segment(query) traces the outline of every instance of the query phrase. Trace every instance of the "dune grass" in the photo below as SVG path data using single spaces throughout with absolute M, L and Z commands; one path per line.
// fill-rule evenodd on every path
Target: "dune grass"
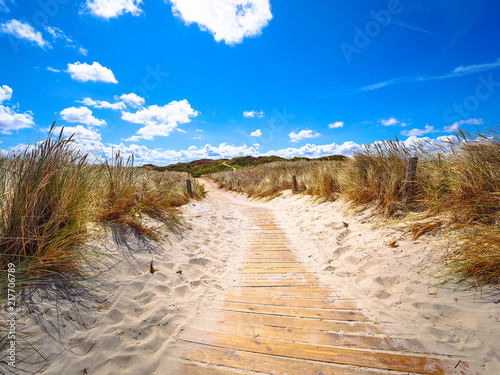
M 193 181 L 193 197 L 189 197 L 184 180 L 180 173 L 170 172 L 161 173 L 134 167 L 132 158 L 126 160 L 118 153 L 110 160 L 99 163 L 89 163 L 89 155 L 75 149 L 73 137 L 65 138 L 60 134 L 54 135 L 54 125 L 45 141 L 29 147 L 23 153 L 13 153 L 0 159 L 0 286 L 7 282 L 6 272 L 8 263 L 16 264 L 16 287 L 20 289 L 55 281 L 73 282 L 82 276 L 83 269 L 94 261 L 93 254 L 84 246 L 89 234 L 89 224 L 94 222 L 117 223 L 134 227 L 138 232 L 158 239 L 161 225 L 147 225 L 147 216 L 153 217 L 169 229 L 179 226 L 176 208 L 192 199 L 201 199 L 205 193 L 203 187 Z
M 346 198 L 353 207 L 373 207 L 381 214 L 387 217 L 403 217 L 410 212 L 418 212 L 420 219 L 412 223 L 410 229 L 414 238 L 439 229 L 456 230 L 460 235 L 456 250 L 451 253 L 448 262 L 453 276 L 462 281 L 467 280 L 476 285 L 487 284 L 498 284 L 500 273 L 500 138 L 494 130 L 486 134 L 472 134 L 462 131 L 457 132 L 451 140 L 439 146 L 421 143 L 408 146 L 400 140 L 379 142 L 365 146 L 346 161 L 280 162 L 234 171 L 217 173 L 212 176 L 220 186 L 246 194 L 250 197 L 271 198 L 292 187 L 292 175 L 297 175 L 299 192 L 327 199 L 334 199 L 339 196 Z M 403 193 L 408 160 L 412 155 L 419 158 L 416 180 L 409 200 L 403 205 Z

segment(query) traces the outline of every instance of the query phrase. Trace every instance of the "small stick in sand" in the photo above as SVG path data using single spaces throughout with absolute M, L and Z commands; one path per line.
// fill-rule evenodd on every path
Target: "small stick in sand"
M 153 274 L 155 274 L 153 273 L 157 271 L 156 270 L 153 265 L 153 260 L 152 258 L 150 265 L 150 273 Z

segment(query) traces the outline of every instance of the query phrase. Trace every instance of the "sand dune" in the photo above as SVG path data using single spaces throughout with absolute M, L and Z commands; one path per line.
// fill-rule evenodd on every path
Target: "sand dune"
M 92 284 L 96 289 L 62 295 L 56 290 L 36 293 L 23 301 L 22 332 L 33 334 L 27 339 L 49 362 L 44 361 L 30 348 L 19 354 L 19 373 L 82 374 L 85 368 L 89 374 L 164 374 L 173 372 L 172 354 L 176 348 L 176 336 L 195 319 L 202 318 L 216 300 L 220 299 L 233 281 L 232 274 L 240 259 L 245 239 L 240 236 L 241 228 L 251 228 L 250 221 L 242 213 L 238 204 L 227 205 L 228 200 L 249 206 L 264 206 L 271 209 L 290 240 L 298 259 L 324 283 L 330 283 L 358 300 L 383 325 L 385 321 L 401 329 L 401 333 L 412 332 L 429 348 L 439 353 L 460 355 L 483 366 L 485 374 L 500 374 L 500 311 L 499 296 L 493 289 L 480 291 L 454 290 L 454 285 L 442 286 L 434 276 L 439 270 L 440 258 L 447 245 L 446 238 L 425 236 L 411 242 L 400 225 L 370 217 L 369 213 L 359 214 L 345 214 L 346 204 L 341 201 L 318 203 L 309 197 L 287 193 L 271 202 L 255 201 L 234 193 L 212 190 L 208 198 L 200 202 L 191 203 L 181 208 L 187 227 L 182 233 L 170 234 L 167 241 L 157 244 L 118 227 L 99 228 L 91 245 L 113 256 L 102 260 L 103 273 L 95 275 Z M 153 275 L 149 271 L 151 259 L 156 270 Z M 388 246 L 395 239 L 398 247 Z

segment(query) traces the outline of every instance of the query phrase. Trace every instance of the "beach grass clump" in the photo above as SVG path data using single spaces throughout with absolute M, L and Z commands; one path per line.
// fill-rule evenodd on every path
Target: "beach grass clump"
M 170 230 L 178 228 L 180 223 L 177 217 L 178 213 L 174 208 L 184 205 L 192 199 L 202 199 L 205 195 L 205 189 L 196 182 L 192 182 L 192 193 L 190 197 L 182 172 L 160 172 L 134 167 L 134 156 L 125 159 L 118 151 L 111 160 L 105 159 L 98 173 L 103 177 L 99 179 L 99 185 L 96 191 L 96 197 L 101 203 L 96 209 L 96 220 L 102 222 L 120 223 L 135 228 L 140 234 L 147 235 L 154 238 L 158 238 L 158 227 L 152 227 L 145 224 L 144 215 L 148 215 L 161 222 Z
M 16 284 L 18 288 L 31 287 L 56 280 L 72 283 L 85 277 L 84 269 L 95 266 L 97 254 L 85 246 L 89 233 L 89 224 L 97 222 L 123 224 L 133 227 L 140 233 L 159 240 L 160 229 L 172 230 L 181 227 L 176 208 L 194 199 L 202 199 L 205 194 L 204 186 L 192 181 L 192 194 L 188 194 L 184 174 L 173 172 L 158 172 L 135 167 L 133 156 L 126 159 L 119 153 L 101 163 L 95 160 L 89 161 L 89 155 L 78 150 L 73 136 L 63 138 L 63 128 L 57 136 L 53 123 L 46 140 L 0 157 L 0 284 L 5 283 L 9 263 L 14 264 L 16 269 Z
M 47 279 L 54 275 L 79 272 L 82 254 L 79 250 L 85 239 L 86 226 L 91 214 L 88 199 L 94 183 L 87 171 L 87 155 L 74 149 L 72 137 L 63 138 L 62 133 L 55 137 L 52 127 L 48 139 L 33 147 L 27 147 L 24 152 L 7 156 L 2 161 L 0 172 L 0 180 L 2 195 L 0 199 L 0 246 L 1 252 L 0 269 L 6 271 L 8 262 L 17 265 L 17 272 L 24 273 L 24 280 L 39 279 Z
M 460 130 L 443 142 L 421 141 L 409 146 L 400 140 L 377 142 L 364 146 L 345 161 L 313 161 L 281 162 L 234 171 L 218 173 L 212 176 L 221 186 L 245 193 L 250 196 L 271 198 L 292 187 L 292 175 L 296 175 L 300 192 L 328 199 L 334 199 L 339 196 L 346 198 L 353 207 L 374 207 L 377 212 L 387 217 L 402 217 L 407 213 L 417 212 L 419 219 L 409 223 L 409 231 L 414 238 L 440 230 L 455 231 L 460 234 L 461 240 L 450 264 L 453 273 L 460 275 L 474 283 L 498 283 L 500 276 L 498 251 L 500 240 L 500 140 L 497 132 L 488 129 L 488 133 L 470 133 Z M 416 178 L 406 201 L 404 194 L 409 158 L 417 156 L 418 160 Z

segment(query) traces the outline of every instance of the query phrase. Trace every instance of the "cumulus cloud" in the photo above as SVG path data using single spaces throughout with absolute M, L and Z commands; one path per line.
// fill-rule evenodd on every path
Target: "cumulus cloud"
M 13 130 L 18 130 L 26 128 L 31 128 L 34 124 L 32 111 L 28 111 L 23 113 L 18 113 L 12 108 L 0 105 L 0 133 L 5 134 L 11 134 Z
M 81 123 L 86 125 L 99 126 L 107 124 L 104 120 L 101 120 L 94 117 L 91 110 L 86 107 L 82 106 L 77 108 L 75 107 L 71 107 L 67 108 L 60 112 L 61 117 L 66 121 L 70 123 Z
M 388 118 L 390 119 L 381 119 L 380 122 L 383 126 L 391 126 L 400 125 L 405 126 L 406 124 L 400 122 L 400 121 L 393 117 Z
M 0 87 L 0 103 L 4 102 L 2 101 L 7 101 L 11 99 L 13 91 L 9 86 L 5 85 L 1 86 Z
M 146 125 L 137 131 L 136 135 L 125 140 L 127 141 L 136 141 L 140 139 L 153 140 L 155 136 L 167 136 L 177 128 L 178 124 L 189 123 L 193 117 L 198 116 L 198 112 L 194 110 L 186 99 L 179 101 L 173 101 L 167 105 L 161 106 L 153 105 L 133 113 L 129 112 L 122 112 L 122 119 L 129 122 Z
M 335 155 L 339 155 L 350 156 L 354 151 L 358 151 L 361 146 L 352 141 L 348 141 L 340 145 L 334 143 L 323 145 L 307 144 L 299 148 L 288 148 L 274 151 L 270 151 L 264 154 L 265 156 L 275 155 L 280 156 L 286 158 L 291 158 L 295 156 L 307 157 L 312 158 L 318 158 L 324 156 Z
M 330 123 L 328 126 L 329 129 L 342 128 L 344 126 L 344 122 L 342 121 L 337 121 L 333 123 Z
M 262 133 L 261 129 L 258 129 L 256 130 L 250 134 L 253 137 L 258 137 L 262 135 Z
M 131 94 L 123 94 L 118 98 L 120 99 L 127 104 L 128 104 L 135 107 L 139 107 L 145 104 L 145 99 L 141 97 L 134 93 L 129 93 Z
M 255 117 L 259 118 L 263 118 L 265 115 L 263 111 L 262 110 L 260 111 L 252 110 L 250 111 L 245 111 L 243 112 L 243 116 L 246 118 L 255 118 Z
M 3 33 L 8 34 L 20 39 L 28 40 L 29 42 L 37 44 L 40 48 L 51 48 L 50 44 L 43 38 L 41 33 L 37 31 L 30 25 L 26 23 L 22 22 L 18 20 L 13 19 L 0 25 L 0 32 Z
M 101 109 L 124 110 L 126 107 L 125 103 L 121 102 L 111 103 L 106 101 L 92 100 L 91 98 L 87 97 L 80 102 L 88 106 L 100 109 Z
M 267 26 L 272 17 L 269 0 L 170 0 L 172 4 L 172 10 L 175 16 L 183 20 L 186 24 L 197 23 L 199 27 L 202 31 L 209 31 L 217 42 L 223 41 L 227 44 L 231 45 L 242 42 L 245 37 L 253 37 L 261 34 L 262 30 Z
M 479 125 L 484 123 L 483 119 L 479 119 L 471 118 L 472 119 L 463 120 L 456 122 L 449 126 L 445 126 L 443 129 L 443 132 L 455 132 L 459 130 L 460 126 L 467 124 L 468 125 Z
M 313 131 L 311 130 L 302 130 L 297 133 L 293 132 L 293 131 L 289 133 L 290 140 L 292 143 L 296 143 L 303 139 L 319 137 L 322 134 Z
M 27 111 L 23 113 L 17 112 L 15 107 L 8 107 L 0 104 L 0 133 L 5 134 L 11 134 L 13 131 L 27 128 L 31 128 L 34 124 L 32 111 Z M 9 101 L 12 97 L 13 91 L 10 87 L 6 85 L 2 85 L 0 88 L 0 103 L 3 103 L 5 101 Z
M 75 127 L 68 126 L 62 127 L 55 127 L 55 133 L 58 134 L 62 131 L 64 136 L 68 137 L 74 134 L 74 138 L 77 143 L 86 143 L 86 141 L 101 141 L 101 135 L 94 130 L 86 128 L 80 124 Z
M 70 74 L 72 79 L 82 82 L 92 81 L 96 82 L 100 81 L 103 82 L 114 83 L 118 83 L 112 71 L 96 62 L 91 65 L 84 63 L 77 62 L 73 64 L 68 64 L 68 69 L 65 71 Z
M 95 16 L 106 19 L 115 18 L 122 15 L 122 14 L 129 13 L 134 16 L 139 16 L 142 12 L 140 5 L 142 4 L 142 0 L 87 0 L 85 5 L 85 9 Z
M 432 133 L 436 132 L 436 131 L 433 126 L 427 125 L 426 124 L 425 129 L 419 129 L 415 128 L 411 130 L 408 131 L 408 130 L 401 131 L 400 134 L 404 136 L 420 136 L 425 134 Z

